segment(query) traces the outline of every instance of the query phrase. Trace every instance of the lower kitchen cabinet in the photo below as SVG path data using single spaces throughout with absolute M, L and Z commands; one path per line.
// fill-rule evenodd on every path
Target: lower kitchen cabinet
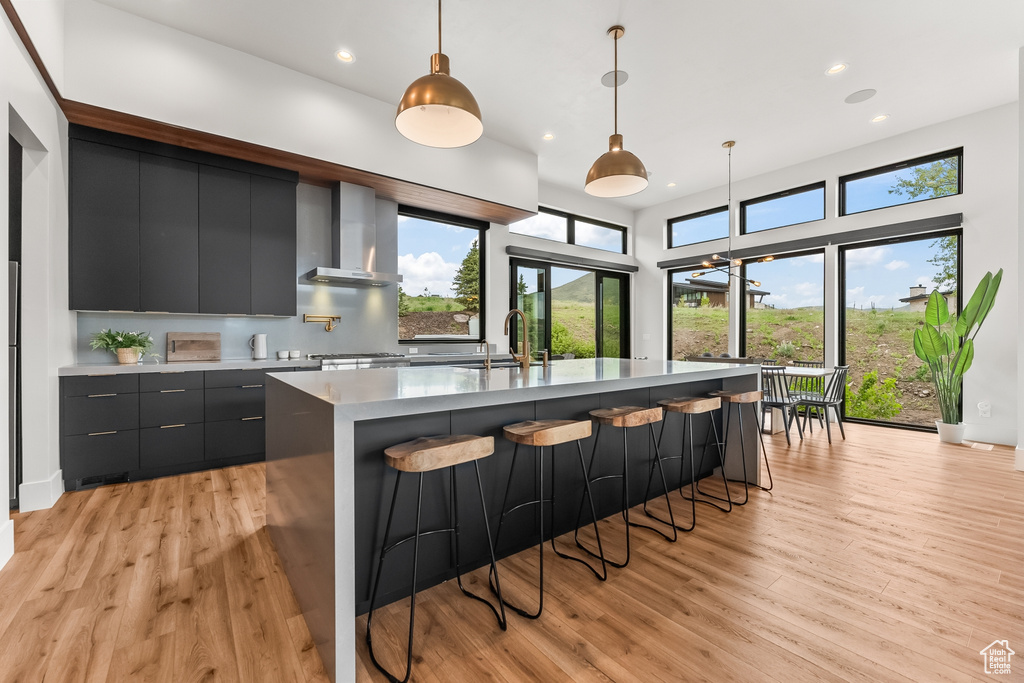
M 61 378 L 61 461 L 66 491 L 107 482 L 146 478 L 263 460 L 265 449 L 264 370 L 172 372 L 103 376 Z M 289 367 L 271 371 L 290 371 Z

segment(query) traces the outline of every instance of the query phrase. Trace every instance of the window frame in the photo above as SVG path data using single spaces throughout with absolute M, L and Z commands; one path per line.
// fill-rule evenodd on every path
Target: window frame
M 741 201 L 739 205 L 739 235 L 764 233 L 773 230 L 825 220 L 827 213 L 826 180 L 816 182 L 758 197 Z M 748 206 L 765 203 L 780 198 L 806 193 L 818 189 L 822 189 L 822 217 L 759 230 L 747 233 L 747 219 L 746 210 Z
M 951 236 L 957 236 L 957 287 L 958 291 L 956 315 L 958 319 L 962 312 L 963 254 L 963 226 L 958 228 L 927 233 L 918 233 L 864 242 L 856 242 L 839 246 L 837 257 L 838 297 L 837 326 L 837 365 L 846 364 L 846 321 L 847 301 L 846 291 L 847 287 L 846 276 L 847 263 L 846 252 L 853 249 L 941 238 Z M 885 420 L 876 420 L 865 418 L 847 417 L 845 399 L 841 405 L 843 421 L 914 431 L 937 433 L 936 427 L 898 423 Z M 961 391 L 960 402 L 961 414 L 963 409 L 963 396 Z
M 479 343 L 485 339 L 487 302 L 486 293 L 486 271 L 487 267 L 486 248 L 486 237 L 490 224 L 486 221 L 405 205 L 399 205 L 397 213 L 402 216 L 446 224 L 461 228 L 476 229 L 478 233 L 479 266 L 480 278 L 480 306 L 478 314 L 479 326 L 477 337 L 453 335 L 447 338 L 429 339 L 398 339 L 399 345 L 426 345 L 460 343 Z M 398 239 L 396 234 L 396 252 L 401 252 L 398 248 Z
M 674 331 L 673 308 L 672 304 L 673 296 L 673 282 L 675 274 L 702 270 L 704 268 L 699 261 L 692 265 L 671 269 L 667 271 L 667 305 L 666 310 L 667 330 L 666 347 L 667 351 L 666 356 L 669 361 L 673 361 L 674 335 Z M 726 340 L 728 349 L 728 343 L 731 333 L 731 312 L 729 321 L 727 328 Z M 727 281 L 730 286 L 731 290 L 731 282 Z
M 705 243 L 722 239 L 727 239 L 731 230 L 731 215 L 728 204 L 721 206 L 672 218 L 667 221 L 667 235 L 668 249 Z M 713 215 L 719 213 L 725 213 L 727 221 L 727 231 L 725 236 L 690 242 L 679 244 L 675 244 L 673 238 L 673 228 L 674 224 L 707 216 Z
M 509 230 L 510 234 L 537 239 L 541 239 L 561 244 L 567 244 L 609 253 L 627 254 L 628 240 L 628 227 L 566 212 L 546 207 L 538 207 L 538 213 L 543 213 L 566 219 L 566 241 L 513 231 L 510 223 Z M 621 238 L 620 251 L 616 252 L 586 245 L 577 245 L 575 235 L 575 220 L 620 232 Z
M 936 199 L 940 199 L 963 194 L 963 175 L 964 147 L 959 147 L 948 150 L 842 176 L 838 178 L 839 208 L 839 217 L 854 215 L 928 201 Z M 846 211 L 846 185 L 850 182 L 881 175 L 905 168 L 909 168 L 954 157 L 957 157 L 957 189 L 956 193 L 916 200 L 852 212 Z

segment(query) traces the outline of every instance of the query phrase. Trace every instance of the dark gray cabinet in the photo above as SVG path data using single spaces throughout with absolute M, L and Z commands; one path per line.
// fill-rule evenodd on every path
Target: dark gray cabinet
M 141 154 L 139 171 L 140 239 L 141 282 L 140 295 L 140 310 L 149 311 L 199 313 L 199 164 L 148 154 Z
M 250 280 L 251 314 L 291 316 L 296 315 L 296 197 L 295 186 L 290 182 L 254 175 L 251 179 Z
M 199 172 L 199 276 L 200 312 L 225 314 L 250 313 L 250 263 L 250 175 L 240 172 L 201 165 Z
M 73 138 L 69 143 L 71 172 L 69 194 L 70 231 L 69 238 L 69 258 L 70 308 L 77 310 L 140 310 L 139 152 Z
M 83 127 L 71 124 L 69 216 L 70 307 L 75 310 L 109 310 L 294 316 L 296 311 L 296 173 L 252 163 Z
M 139 445 L 138 380 L 137 376 L 63 377 L 61 384 L 61 465 L 66 485 L 71 481 L 73 489 L 76 480 L 115 475 L 139 469 Z

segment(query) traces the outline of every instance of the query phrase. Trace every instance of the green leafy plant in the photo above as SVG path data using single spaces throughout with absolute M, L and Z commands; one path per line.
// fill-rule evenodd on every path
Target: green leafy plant
M 118 349 L 134 349 L 145 355 L 153 345 L 153 339 L 148 332 L 140 332 L 116 331 L 109 329 L 104 329 L 94 335 L 90 342 L 91 348 L 109 350 L 114 352 Z
M 776 354 L 781 357 L 786 358 L 791 358 L 795 356 L 796 352 L 796 348 L 792 341 L 782 341 L 776 348 Z
M 702 293 L 699 303 L 700 307 L 709 307 L 711 304 L 710 298 L 705 294 Z
M 916 355 L 928 364 L 935 385 L 943 423 L 956 424 L 961 421 L 960 404 L 963 376 L 972 364 L 975 352 L 974 340 L 993 305 L 1003 273 L 1001 268 L 994 276 L 990 271 L 986 273 L 959 318 L 950 314 L 946 300 L 936 289 L 930 294 L 925 313 L 925 324 L 914 332 L 913 345 Z
M 872 370 L 863 376 L 860 388 L 856 392 L 852 388 L 852 383 L 848 382 L 845 389 L 845 408 L 847 416 L 870 419 L 888 419 L 899 415 L 903 407 L 898 398 L 898 391 L 895 377 L 890 377 L 879 383 L 877 370 Z
M 399 317 L 407 316 L 410 311 L 410 306 L 409 297 L 400 285 L 398 288 L 398 313 Z

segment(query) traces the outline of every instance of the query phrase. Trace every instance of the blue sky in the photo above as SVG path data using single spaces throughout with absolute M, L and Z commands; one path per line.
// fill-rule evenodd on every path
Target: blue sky
M 398 272 L 403 275 L 403 291 L 410 296 L 423 295 L 425 288 L 430 294 L 449 297 L 453 296 L 452 280 L 474 241 L 478 238 L 480 232 L 471 228 L 465 228 L 399 215 L 398 224 Z

